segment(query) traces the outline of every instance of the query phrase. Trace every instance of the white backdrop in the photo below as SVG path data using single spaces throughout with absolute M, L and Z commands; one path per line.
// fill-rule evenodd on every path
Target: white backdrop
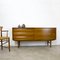
M 15 43 L 12 39 L 12 27 L 17 27 L 20 23 L 20 25 L 25 24 L 27 28 L 28 27 L 56 27 L 57 29 L 57 37 L 56 41 L 53 42 L 54 45 L 59 45 L 60 43 L 60 23 L 59 25 L 60 21 L 60 0 L 0 0 L 0 25 L 4 26 L 4 29 L 8 29 L 9 31 L 9 35 L 11 39 L 11 45 L 14 46 L 15 44 Z M 31 45 L 39 45 L 42 43 L 38 42 L 21 42 L 21 45 L 28 45 L 26 46 Z M 43 46 L 45 43 L 43 44 L 42 42 Z

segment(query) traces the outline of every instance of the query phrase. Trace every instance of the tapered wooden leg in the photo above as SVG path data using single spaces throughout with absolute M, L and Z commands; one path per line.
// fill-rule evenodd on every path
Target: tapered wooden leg
M 20 46 L 20 41 L 18 41 L 18 49 Z
M 49 41 L 47 41 L 47 47 L 49 45 Z
M 50 39 L 50 48 L 51 46 L 52 41 Z
M 3 50 L 3 43 L 1 39 L 1 50 Z
M 10 53 L 10 37 L 8 41 L 8 47 Z

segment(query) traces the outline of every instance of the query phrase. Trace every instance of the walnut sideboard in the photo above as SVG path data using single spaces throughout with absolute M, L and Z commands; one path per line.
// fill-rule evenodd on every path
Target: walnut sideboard
M 56 40 L 56 28 L 55 27 L 51 27 L 45 28 L 47 27 L 41 28 L 34 28 L 36 27 L 32 28 L 34 27 L 29 27 L 23 28 L 13 27 L 12 30 L 12 38 L 13 40 L 18 42 L 18 48 L 20 45 L 20 41 L 46 41 L 48 46 L 49 44 L 51 48 L 51 42 L 54 40 Z

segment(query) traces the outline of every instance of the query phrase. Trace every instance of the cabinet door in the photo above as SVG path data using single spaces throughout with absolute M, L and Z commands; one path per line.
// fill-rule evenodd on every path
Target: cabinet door
M 41 41 L 46 40 L 55 40 L 56 38 L 56 28 L 39 28 L 35 29 L 34 39 L 37 40 L 43 40 Z

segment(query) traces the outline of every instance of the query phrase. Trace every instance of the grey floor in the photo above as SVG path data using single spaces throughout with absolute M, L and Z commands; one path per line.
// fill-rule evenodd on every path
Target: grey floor
M 60 46 L 52 46 L 51 48 L 46 46 L 38 46 L 40 47 L 36 46 L 38 47 L 21 47 L 19 48 L 15 47 L 11 47 L 11 51 L 9 52 L 7 48 L 8 47 L 4 47 L 3 51 L 2 52 L 0 48 L 0 60 L 60 60 Z

